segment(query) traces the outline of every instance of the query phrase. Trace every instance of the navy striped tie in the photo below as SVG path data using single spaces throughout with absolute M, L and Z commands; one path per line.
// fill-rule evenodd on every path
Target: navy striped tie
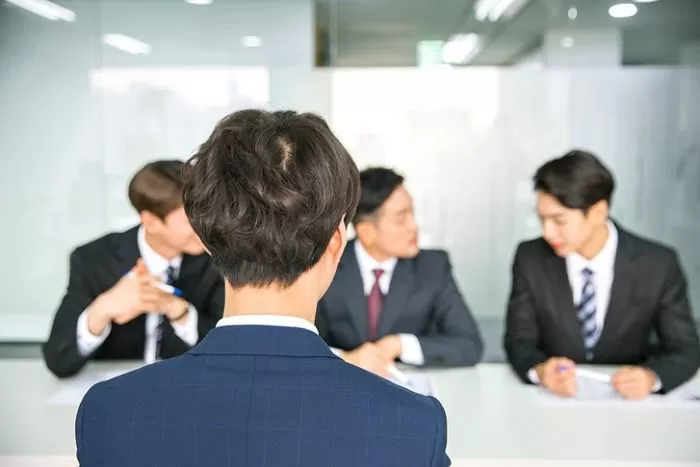
M 584 281 L 582 290 L 581 299 L 577 308 L 577 314 L 581 327 L 582 336 L 586 353 L 586 359 L 590 361 L 593 357 L 593 352 L 600 335 L 600 331 L 596 322 L 596 296 L 595 285 L 592 278 L 594 272 L 585 267 L 582 271 Z
M 163 316 L 159 314 L 158 319 L 159 319 L 158 324 L 156 331 L 156 360 L 162 360 L 162 346 L 163 328 L 165 324 L 165 320 Z M 166 271 L 166 283 L 169 285 L 174 285 L 177 272 L 175 268 L 170 265 Z

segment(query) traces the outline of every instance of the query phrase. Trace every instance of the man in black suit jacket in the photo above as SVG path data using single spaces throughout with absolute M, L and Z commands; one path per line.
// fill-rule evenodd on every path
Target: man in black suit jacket
M 357 237 L 344 252 L 338 271 L 329 289 L 319 304 L 317 322 L 320 334 L 345 360 L 386 377 L 389 366 L 397 359 L 407 364 L 433 366 L 471 366 L 479 362 L 484 350 L 478 328 L 453 278 L 448 255 L 443 251 L 418 249 L 418 229 L 414 216 L 412 199 L 403 184 L 403 177 L 386 168 L 372 168 L 361 172 L 361 196 L 354 222 Z
M 147 362 L 179 355 L 191 348 L 215 325 L 223 310 L 223 281 L 215 270 L 199 239 L 192 229 L 182 206 L 181 161 L 156 161 L 145 166 L 133 178 L 129 187 L 129 199 L 140 215 L 141 225 L 121 233 L 112 233 L 75 249 L 70 256 L 70 274 L 68 287 L 55 316 L 49 339 L 42 347 L 47 367 L 59 378 L 75 375 L 89 359 L 143 359 Z
M 511 293 L 508 307 L 504 343 L 510 364 L 523 381 L 542 384 L 556 394 L 569 397 L 575 394 L 575 363 L 624 365 L 612 378 L 613 387 L 626 399 L 641 399 L 653 392 L 667 392 L 691 378 L 700 365 L 700 346 L 689 303 L 685 279 L 676 254 L 672 249 L 629 233 L 607 218 L 614 185 L 613 176 L 595 156 L 583 151 L 571 151 L 563 157 L 549 161 L 538 170 L 534 178 L 537 195 L 537 210 L 542 223 L 544 237 L 519 244 L 515 255 Z

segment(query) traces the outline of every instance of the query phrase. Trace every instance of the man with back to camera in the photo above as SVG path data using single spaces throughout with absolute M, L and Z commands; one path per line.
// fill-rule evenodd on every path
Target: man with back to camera
M 338 271 L 328 291 L 319 304 L 317 323 L 321 336 L 347 361 L 383 376 L 388 376 L 388 369 L 397 359 L 404 363 L 419 366 L 473 366 L 481 360 L 483 345 L 478 328 L 454 280 L 448 255 L 444 251 L 420 249 L 418 245 L 418 228 L 414 215 L 412 198 L 404 186 L 403 177 L 390 169 L 378 167 L 361 171 L 361 197 L 353 222 L 357 236 L 344 252 Z
M 411 392 L 341 360 L 332 353 L 313 325 L 317 303 L 330 284 L 346 244 L 346 219 L 353 217 L 359 194 L 359 176 L 351 157 L 320 117 L 309 114 L 244 110 L 225 117 L 195 155 L 185 180 L 184 202 L 187 215 L 225 279 L 226 296 L 224 317 L 199 345 L 183 355 L 95 385 L 84 398 L 76 419 L 76 440 L 80 465 L 248 466 L 359 467 L 448 466 L 445 411 L 437 400 Z
M 543 237 L 519 244 L 515 255 L 511 293 L 507 313 L 504 343 L 510 364 L 523 381 L 542 385 L 560 396 L 573 396 L 576 392 L 575 366 L 580 363 L 625 365 L 612 376 L 612 385 L 619 394 L 628 399 L 643 399 L 653 392 L 666 393 L 693 377 L 700 364 L 700 346 L 688 299 L 686 281 L 674 250 L 628 232 L 609 218 L 609 208 L 614 188 L 614 177 L 595 156 L 585 151 L 574 150 L 541 166 L 534 176 L 538 214 L 542 223 Z M 652 343 L 654 335 L 659 339 L 657 344 Z
M 141 225 L 120 233 L 111 233 L 74 250 L 70 257 L 70 275 L 67 290 L 56 313 L 49 338 L 42 348 L 47 367 L 59 378 L 75 375 L 90 359 L 142 359 L 149 362 L 181 354 L 197 343 L 215 324 L 221 316 L 223 305 L 223 282 L 211 264 L 210 259 L 188 221 L 182 205 L 182 188 L 181 173 L 185 163 L 175 160 L 162 160 L 146 164 L 131 180 L 128 191 L 130 202 L 139 215 Z

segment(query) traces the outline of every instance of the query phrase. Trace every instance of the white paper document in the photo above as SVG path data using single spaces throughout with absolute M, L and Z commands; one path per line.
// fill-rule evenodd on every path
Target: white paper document
M 576 376 L 577 392 L 573 398 L 566 398 L 555 395 L 540 386 L 531 388 L 538 404 L 543 406 L 560 407 L 632 407 L 638 405 L 649 407 L 672 408 L 691 408 L 700 409 L 700 395 L 698 391 L 686 385 L 664 395 L 652 395 L 641 401 L 630 401 L 626 400 L 614 390 L 610 382 L 611 376 L 605 373 L 576 368 Z
M 61 388 L 46 401 L 47 405 L 66 405 L 75 406 L 79 405 L 87 391 L 95 384 L 115 377 L 132 370 L 123 369 L 125 370 L 118 370 L 102 372 L 86 372 L 70 380 L 66 380 Z

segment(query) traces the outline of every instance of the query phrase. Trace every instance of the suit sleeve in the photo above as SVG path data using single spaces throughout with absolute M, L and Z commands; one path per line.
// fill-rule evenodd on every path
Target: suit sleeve
M 547 360 L 548 356 L 538 348 L 540 333 L 537 317 L 526 276 L 526 267 L 523 255 L 523 248 L 521 244 L 516 252 L 512 268 L 512 282 L 506 317 L 504 340 L 504 346 L 508 360 L 517 375 L 525 382 L 529 383 L 528 371 L 536 365 Z
M 483 353 L 483 342 L 476 323 L 453 277 L 451 265 L 447 255 L 444 251 L 441 255 L 443 263 L 440 268 L 440 289 L 437 295 L 433 313 L 434 324 L 432 328 L 437 332 L 422 336 L 417 336 L 424 356 L 425 365 L 464 366 L 474 366 L 481 360 Z
M 216 279 L 210 287 L 207 297 L 204 304 L 201 309 L 195 307 L 197 314 L 197 322 L 198 342 L 212 329 L 214 328 L 223 315 L 224 299 L 224 282 L 216 273 Z M 168 358 L 181 355 L 193 347 L 178 336 L 170 322 L 166 321 L 166 325 L 163 332 L 163 349 L 162 354 L 164 358 Z
M 431 397 L 431 400 L 435 406 L 438 413 L 437 425 L 436 427 L 431 467 L 448 467 L 451 465 L 451 461 L 446 452 L 447 438 L 447 424 L 445 411 L 439 401 Z
M 700 345 L 687 294 L 687 284 L 676 254 L 674 253 L 670 262 L 670 267 L 662 290 L 662 294 L 657 313 L 656 328 L 661 346 L 661 351 L 659 355 L 651 357 L 646 363 L 647 367 L 656 373 L 662 384 L 661 392 L 668 392 L 692 378 L 700 365 Z
M 96 297 L 89 287 L 87 281 L 88 272 L 81 258 L 80 250 L 74 250 L 70 257 L 70 264 L 69 281 L 66 292 L 55 315 L 49 338 L 42 348 L 43 354 L 46 364 L 50 371 L 60 378 L 68 377 L 76 374 L 85 364 L 89 359 L 91 355 L 80 355 L 77 344 L 77 323 L 81 314 L 92 302 Z

